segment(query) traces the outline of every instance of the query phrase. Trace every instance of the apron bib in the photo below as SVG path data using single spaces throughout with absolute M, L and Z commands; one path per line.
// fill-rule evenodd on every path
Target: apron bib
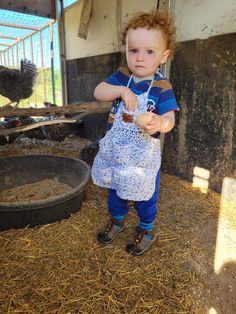
M 146 133 L 135 124 L 135 115 L 145 113 L 148 108 L 148 95 L 152 86 L 152 82 L 147 92 L 138 96 L 138 107 L 136 112 L 129 112 L 125 110 L 125 106 L 123 100 L 119 105 L 112 128 L 106 134 L 99 142 L 99 150 L 94 160 L 92 171 L 92 178 L 94 183 L 99 186 L 114 189 L 120 198 L 135 201 L 140 201 L 149 200 L 153 195 L 155 188 L 156 175 L 160 168 L 161 160 L 160 140 L 153 137 Z M 131 76 L 127 86 L 131 83 L 132 76 Z

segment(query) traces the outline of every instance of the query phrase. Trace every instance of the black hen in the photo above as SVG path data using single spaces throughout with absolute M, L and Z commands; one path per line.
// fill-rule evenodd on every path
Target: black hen
M 57 141 L 61 142 L 62 141 L 69 135 L 73 133 L 74 127 L 75 129 L 74 122 L 73 124 L 61 123 L 62 124 L 52 125 L 46 125 L 42 127 L 43 129 L 44 137 L 45 135 L 46 139 Z
M 8 129 L 17 127 L 22 125 L 21 121 L 16 117 L 12 117 L 6 120 L 4 118 L 4 121 L 0 123 L 0 130 L 4 129 Z M 19 135 L 19 133 L 15 133 L 7 136 L 0 136 L 0 145 L 4 145 L 8 143 L 9 144 L 13 142 Z
M 21 60 L 21 64 L 20 69 L 11 69 L 0 65 L 0 94 L 5 97 L 9 99 L 10 101 L 6 106 L 12 103 L 16 103 L 16 107 L 20 101 L 20 100 L 29 98 L 32 94 L 38 72 L 35 64 L 30 61 L 25 60 Z
M 98 151 L 99 147 L 99 139 L 85 146 L 81 149 L 78 152 L 78 158 L 81 159 L 87 163 L 92 166 L 94 159 Z

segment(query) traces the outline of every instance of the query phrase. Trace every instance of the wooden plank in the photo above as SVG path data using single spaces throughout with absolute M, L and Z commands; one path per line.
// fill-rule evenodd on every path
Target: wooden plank
M 53 0 L 33 0 L 35 1 L 29 0 L 22 0 L 18 1 L 14 0 L 0 0 L 0 8 L 3 9 L 14 11 L 22 13 L 40 16 L 48 18 L 52 18 L 55 19 L 56 17 L 56 12 L 55 1 Z
M 0 26 L 10 27 L 14 28 L 25 29 L 37 31 L 40 29 L 31 26 L 25 25 L 21 25 L 9 23 L 0 22 Z
M 15 116 L 19 117 L 24 116 L 60 116 L 64 114 L 72 114 L 81 113 L 86 111 L 93 112 L 91 111 L 96 111 L 105 112 L 110 110 L 111 108 L 111 103 L 109 102 L 101 102 L 103 103 L 95 102 L 89 102 L 87 103 L 75 104 L 66 106 L 58 107 L 57 106 L 48 108 L 17 108 L 10 106 L 8 106 L 0 108 L 0 117 L 8 117 Z
M 80 114 L 72 118 L 60 118 L 51 120 L 47 120 L 33 123 L 30 124 L 17 127 L 8 129 L 4 129 L 0 130 L 0 136 L 7 136 L 11 134 L 16 133 L 27 131 L 32 129 L 47 125 L 49 125 L 61 123 L 75 123 L 79 121 L 84 117 L 97 112 L 101 112 L 101 110 L 96 110 L 92 111 L 87 111 Z
M 7 39 L 18 40 L 19 38 L 20 37 L 7 36 L 0 34 L 0 38 Z

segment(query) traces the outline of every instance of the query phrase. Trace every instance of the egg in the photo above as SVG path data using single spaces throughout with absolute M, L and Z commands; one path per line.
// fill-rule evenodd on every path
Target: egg
M 148 112 L 144 112 L 146 113 L 137 116 L 135 120 L 136 125 L 141 128 L 143 129 L 147 126 L 148 122 L 150 122 L 152 118 L 152 115 Z

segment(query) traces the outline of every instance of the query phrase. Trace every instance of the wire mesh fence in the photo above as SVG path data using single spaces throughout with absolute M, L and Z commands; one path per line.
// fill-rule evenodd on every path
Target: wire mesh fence
M 35 107 L 41 107 L 45 101 L 48 102 L 55 103 L 60 106 L 62 102 L 61 73 L 60 71 L 59 50 L 58 25 L 54 20 L 5 10 L 0 10 L 0 65 L 12 69 L 19 68 L 21 59 L 26 59 L 36 64 L 38 71 L 38 75 L 33 94 L 27 99 L 21 101 L 19 106 L 24 107 L 32 106 Z M 9 102 L 9 100 L 0 95 L 0 106 L 1 106 Z

